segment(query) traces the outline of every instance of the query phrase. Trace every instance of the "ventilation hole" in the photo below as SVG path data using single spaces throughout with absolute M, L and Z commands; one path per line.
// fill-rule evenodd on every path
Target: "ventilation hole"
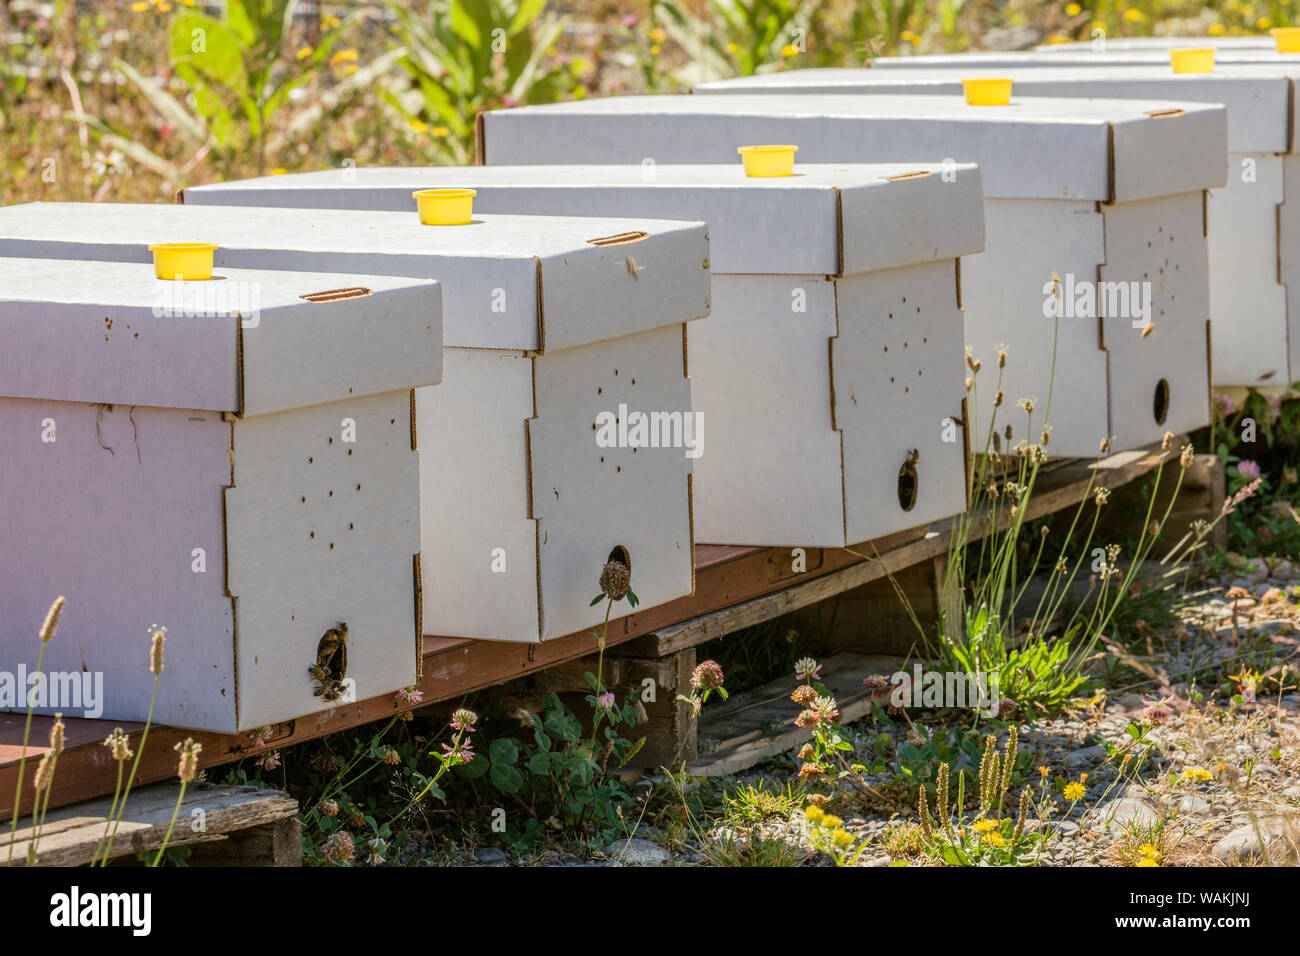
M 1155 420 L 1158 425 L 1164 425 L 1168 414 L 1170 398 L 1170 389 L 1167 380 L 1162 378 L 1156 385 L 1153 402 L 1153 411 Z
M 347 300 L 369 296 L 373 294 L 372 290 L 364 287 L 356 286 L 323 291 L 301 295 L 300 298 L 316 304 L 323 304 Z
M 898 476 L 897 492 L 899 504 L 903 511 L 910 512 L 916 505 L 918 489 L 917 472 L 917 465 L 918 453 L 914 449 L 900 469 Z
M 309 464 L 313 464 L 314 462 L 314 458 L 310 456 L 308 460 Z

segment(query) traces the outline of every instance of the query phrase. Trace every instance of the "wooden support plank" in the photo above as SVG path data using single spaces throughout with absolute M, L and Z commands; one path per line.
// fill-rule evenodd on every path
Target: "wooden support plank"
M 695 648 L 689 648 L 662 659 L 623 658 L 627 666 L 628 688 L 641 689 L 643 679 L 649 677 L 655 681 L 655 700 L 643 703 L 648 720 L 624 735 L 631 737 L 645 737 L 645 743 L 627 767 L 655 770 L 693 761 L 697 754 L 696 719 L 691 705 L 677 699 L 679 694 L 688 696 L 691 674 L 696 664 Z
M 221 786 L 201 784 L 187 787 L 168 846 L 175 846 L 216 841 L 240 831 L 297 819 L 298 802 L 284 792 L 245 786 Z M 49 811 L 38 836 L 30 818 L 22 819 L 12 836 L 14 864 L 26 864 L 30 845 L 36 844 L 36 864 L 42 866 L 77 866 L 91 862 L 104 835 L 112 798 L 102 798 L 70 807 Z M 180 791 L 179 782 L 132 789 L 112 847 L 111 858 L 130 857 L 138 853 L 158 850 L 167 832 Z M 9 836 L 0 835 L 0 865 L 9 859 Z M 281 859 L 289 860 L 282 831 L 280 839 L 282 846 Z
M 717 743 L 714 749 L 700 756 L 689 768 L 693 776 L 722 776 L 742 771 L 765 759 L 779 755 L 811 739 L 811 731 L 793 724 L 800 708 L 789 698 L 796 684 L 791 677 L 783 677 L 750 692 L 735 696 L 724 704 L 708 708 L 701 717 L 698 731 L 701 737 Z M 899 669 L 900 659 L 885 655 L 866 655 L 846 652 L 834 655 L 822 662 L 821 682 L 834 694 L 841 714 L 841 722 L 847 724 L 870 713 L 872 693 L 863 687 L 862 678 L 874 674 L 891 674 Z
M 188 861 L 189 866 L 247 866 L 292 867 L 301 866 L 303 858 L 301 820 L 295 815 L 272 823 L 229 833 L 224 839 L 196 844 Z

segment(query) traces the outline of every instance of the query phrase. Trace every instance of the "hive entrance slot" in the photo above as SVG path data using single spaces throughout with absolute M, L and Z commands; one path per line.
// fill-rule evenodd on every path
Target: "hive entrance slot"
M 316 304 L 323 304 L 360 298 L 372 295 L 372 289 L 358 286 L 356 287 L 347 287 L 305 294 L 301 295 L 300 298 Z
M 589 244 L 600 246 L 609 246 L 631 244 L 641 241 L 649 237 L 649 233 L 644 231 L 631 231 L 609 236 L 587 240 Z

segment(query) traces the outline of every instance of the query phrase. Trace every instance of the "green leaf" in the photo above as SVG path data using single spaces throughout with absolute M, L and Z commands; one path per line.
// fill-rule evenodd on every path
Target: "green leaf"
M 519 754 L 518 748 L 514 740 L 507 738 L 498 738 L 493 740 L 489 748 L 489 756 L 494 768 L 498 765 L 512 765 L 517 761 Z
M 469 763 L 460 765 L 457 769 L 463 776 L 469 779 L 476 779 L 482 776 L 486 773 L 492 764 L 490 760 L 481 754 L 477 754 Z
M 516 793 L 523 787 L 525 780 L 519 770 L 512 766 L 504 764 L 493 763 L 490 772 L 490 779 L 497 788 L 507 793 Z
M 156 110 L 185 136 L 196 143 L 202 143 L 209 139 L 209 132 L 202 120 L 196 117 L 179 101 L 166 92 L 160 83 L 145 78 L 133 67 L 121 59 L 114 59 L 113 67 L 135 86 Z
M 530 772 L 536 775 L 545 776 L 549 774 L 551 763 L 549 754 L 546 752 L 540 752 L 535 754 L 528 760 L 527 765 Z

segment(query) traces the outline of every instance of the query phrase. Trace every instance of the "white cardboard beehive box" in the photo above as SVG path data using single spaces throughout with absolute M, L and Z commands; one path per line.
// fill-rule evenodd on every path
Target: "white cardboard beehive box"
M 1300 162 L 1294 153 L 1294 80 L 1300 76 L 1300 64 L 1284 66 L 1228 65 L 1210 74 L 1173 74 L 1168 65 L 1079 69 L 1074 67 L 1014 70 L 1013 97 L 1086 97 L 1116 99 L 1168 99 L 1223 104 L 1228 108 L 1228 185 L 1210 191 L 1207 204 L 1214 385 L 1221 386 L 1281 385 L 1300 380 L 1300 286 L 1296 246 L 1286 247 L 1284 240 L 1297 241 L 1297 200 L 1285 188 L 1300 189 Z M 695 91 L 702 94 L 828 93 L 962 95 L 962 79 L 999 75 L 1000 70 L 937 68 L 912 70 L 831 69 L 794 71 L 704 84 Z
M 45 648 L 49 712 L 144 721 L 154 681 L 148 667 L 151 625 L 168 628 L 155 721 L 188 728 L 234 733 L 332 708 L 308 673 L 325 633 L 346 623 L 349 649 L 345 694 L 383 695 L 416 682 L 420 659 L 417 592 L 419 470 L 413 443 L 412 388 L 440 381 L 442 366 L 441 291 L 436 282 L 378 276 L 222 269 L 207 282 L 158 282 L 150 264 L 0 258 L 0 318 L 7 346 L 0 354 L 0 435 L 8 452 L 0 482 L 0 667 L 36 669 L 40 623 L 54 595 L 68 598 L 56 637 Z
M 943 177 L 938 164 L 799 166 L 797 177 L 747 179 L 738 160 L 726 166 L 573 166 L 365 169 L 319 172 L 220 184 L 185 191 L 185 203 L 407 210 L 417 189 L 460 186 L 477 189 L 476 208 L 492 213 L 668 216 L 709 222 L 712 277 L 712 317 L 689 328 L 694 407 L 707 425 L 708 451 L 694 462 L 695 531 L 699 541 L 747 545 L 843 546 L 947 517 L 965 509 L 965 448 L 956 422 L 963 421 L 963 351 L 957 257 L 983 247 L 982 195 L 977 167 L 960 165 Z
M 986 251 L 961 260 L 966 343 L 987 366 L 1001 344 L 1011 350 L 1002 387 L 1010 405 L 1022 398 L 1037 400 L 1034 422 L 1002 412 L 998 423 L 1013 422 L 1016 439 L 1037 438 L 1050 395 L 1051 454 L 1062 456 L 1092 456 L 1108 435 L 1121 447 L 1135 447 L 1209 422 L 1208 293 L 1203 191 L 1226 181 L 1226 111 L 1222 106 L 1170 102 L 1027 99 L 1008 107 L 971 107 L 949 96 L 627 96 L 481 114 L 480 153 L 488 164 L 733 162 L 737 146 L 756 143 L 795 143 L 804 162 L 906 162 L 908 157 L 937 155 L 980 164 L 985 196 Z M 982 375 L 972 434 L 981 434 L 996 388 L 995 375 Z M 1059 308 L 1066 314 L 1058 322 L 1045 317 Z
M 685 322 L 708 314 L 708 235 L 703 222 L 476 215 L 468 226 L 423 226 L 415 214 L 176 205 L 36 204 L 0 209 L 0 253 L 141 261 L 147 242 L 195 238 L 217 243 L 217 265 L 336 271 L 367 271 L 438 279 L 444 295 L 445 347 L 443 384 L 414 393 L 422 487 L 420 506 L 423 625 L 426 634 L 534 642 L 599 625 L 605 612 L 589 607 L 603 564 L 615 548 L 625 548 L 632 562 L 632 588 L 646 607 L 692 593 L 694 576 L 691 525 L 691 399 L 685 347 Z M 643 435 L 612 424 L 622 406 L 667 420 L 677 447 L 638 447 Z

